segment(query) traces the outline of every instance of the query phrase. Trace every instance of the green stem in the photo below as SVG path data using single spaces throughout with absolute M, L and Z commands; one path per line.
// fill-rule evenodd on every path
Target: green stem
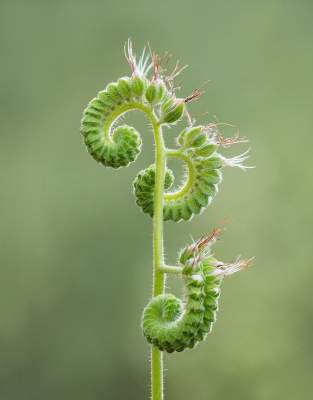
M 132 103 L 123 104 L 117 107 L 107 118 L 104 124 L 103 128 L 104 134 L 106 138 L 110 138 L 110 132 L 114 122 L 124 114 L 130 111 L 134 110 L 138 110 L 144 112 L 150 119 L 153 125 L 153 127 L 156 122 L 156 119 L 154 114 L 149 106 L 145 106 L 138 102 L 130 102 Z
M 173 158 L 177 158 L 183 161 L 184 161 L 187 166 L 188 170 L 188 178 L 181 188 L 180 188 L 174 192 L 169 192 L 165 194 L 165 198 L 167 201 L 174 200 L 181 198 L 188 192 L 194 183 L 194 182 L 196 178 L 196 172 L 195 167 L 191 159 L 180 150 L 173 150 L 167 149 L 165 154 L 169 157 Z
M 153 295 L 154 297 L 164 293 L 165 279 L 165 272 L 162 268 L 164 264 L 163 233 L 163 213 L 164 191 L 164 184 L 166 165 L 166 150 L 164 143 L 161 125 L 158 120 L 151 107 L 147 107 L 137 102 L 133 102 L 119 107 L 108 117 L 103 127 L 104 135 L 109 138 L 112 125 L 120 116 L 132 110 L 138 110 L 142 111 L 147 115 L 151 122 L 153 127 L 155 144 L 155 163 L 156 167 L 155 172 L 154 211 L 153 224 Z M 151 384 L 152 400 L 163 400 L 163 353 L 156 347 L 152 345 L 151 352 Z
M 174 274 L 182 274 L 183 269 L 182 267 L 174 266 L 163 265 L 160 269 L 163 273 Z
M 163 233 L 163 213 L 164 191 L 164 183 L 166 164 L 166 155 L 161 126 L 157 123 L 153 123 L 154 134 L 155 138 L 155 162 L 156 166 L 155 173 L 154 211 L 153 226 L 153 295 L 154 297 L 164 293 L 165 279 L 165 274 L 161 269 L 164 264 Z M 151 384 L 152 400 L 163 400 L 163 353 L 156 347 L 152 345 L 151 354 Z

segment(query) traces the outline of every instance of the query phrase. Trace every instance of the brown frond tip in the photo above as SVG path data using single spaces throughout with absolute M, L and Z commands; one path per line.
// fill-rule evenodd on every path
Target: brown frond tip
M 205 92 L 199 88 L 199 89 L 194 90 L 190 95 L 185 98 L 184 99 L 185 104 L 190 103 L 191 103 L 198 100 Z
M 159 79 L 162 79 L 162 77 L 166 71 L 166 66 L 171 56 L 170 52 L 166 52 L 162 55 L 159 54 L 152 50 L 150 45 L 148 42 L 148 46 L 152 62 L 153 72 L 152 81 L 155 81 Z
M 200 238 L 194 245 L 194 249 L 197 251 L 201 251 L 200 252 L 206 249 L 208 245 L 213 244 L 219 237 L 222 233 L 223 229 L 219 227 L 215 227 L 209 235 L 205 235 Z
M 247 143 L 248 141 L 245 137 L 241 137 L 238 130 L 232 137 L 225 137 L 221 134 L 219 130 L 219 126 L 226 126 L 236 128 L 234 125 L 225 123 L 212 123 L 205 125 L 203 128 L 203 132 L 207 133 L 213 141 L 217 144 L 222 146 L 226 148 L 232 145 L 240 143 Z
M 153 66 L 153 76 L 152 80 L 157 80 L 161 76 L 162 70 L 162 59 L 161 55 L 160 55 L 155 52 L 154 51 L 151 55 L 152 62 Z
M 164 80 L 168 87 L 172 89 L 173 87 L 173 83 L 176 77 L 180 75 L 188 66 L 189 65 L 185 65 L 180 67 L 179 64 L 179 60 L 178 60 L 172 72 L 168 75 L 164 77 Z
M 222 134 L 219 134 L 216 139 L 216 143 L 223 146 L 225 148 L 235 144 L 242 143 L 247 143 L 248 141 L 246 138 L 242 137 L 241 138 L 238 132 L 236 133 L 235 133 L 233 137 L 223 137 Z

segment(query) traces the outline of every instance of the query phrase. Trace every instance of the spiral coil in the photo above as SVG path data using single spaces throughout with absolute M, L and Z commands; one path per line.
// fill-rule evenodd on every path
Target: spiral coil
M 194 215 L 199 213 L 210 204 L 218 190 L 218 186 L 222 179 L 221 169 L 223 165 L 223 159 L 217 151 L 218 146 L 205 132 L 205 127 L 199 126 L 198 127 L 188 128 L 184 130 L 178 139 L 179 149 L 168 153 L 169 157 L 174 157 L 182 160 L 187 166 L 187 176 L 180 188 L 175 191 L 165 193 L 164 200 L 164 220 L 171 220 L 177 222 L 181 220 L 190 220 Z M 140 172 L 133 183 L 134 189 L 134 193 L 137 205 L 146 213 L 153 217 L 154 204 L 153 200 L 155 179 L 153 173 L 154 170 L 150 167 Z M 173 178 L 165 185 L 165 189 L 170 189 L 174 180 Z M 172 171 L 168 169 L 167 176 L 172 175 Z
M 233 263 L 227 264 L 218 261 L 211 253 L 211 247 L 220 233 L 220 229 L 216 229 L 209 235 L 186 247 L 181 253 L 179 260 L 182 270 L 181 274 L 185 288 L 185 300 L 183 301 L 171 294 L 163 294 L 152 298 L 144 310 L 142 318 L 142 327 L 144 335 L 148 342 L 156 346 L 161 350 L 171 353 L 175 351 L 180 352 L 186 349 L 195 347 L 197 343 L 203 341 L 210 332 L 215 321 L 218 308 L 218 299 L 220 295 L 220 287 L 224 276 L 230 275 L 248 266 L 251 261 L 238 259 Z

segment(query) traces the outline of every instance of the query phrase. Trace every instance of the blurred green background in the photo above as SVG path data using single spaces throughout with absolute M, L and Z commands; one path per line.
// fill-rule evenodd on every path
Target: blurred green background
M 130 35 L 138 52 L 148 40 L 159 53 L 168 50 L 183 63 L 191 65 L 177 81 L 183 83 L 183 97 L 210 78 L 205 96 L 190 108 L 193 115 L 210 112 L 198 122 L 220 121 L 233 123 L 250 139 L 251 153 L 250 164 L 258 166 L 247 173 L 226 169 L 220 192 L 210 208 L 189 223 L 166 223 L 166 248 L 168 263 L 174 263 L 179 249 L 192 239 L 209 231 L 224 218 L 230 218 L 223 240 L 215 248 L 219 258 L 227 262 L 239 254 L 256 257 L 255 267 L 224 282 L 217 323 L 211 336 L 193 351 L 166 356 L 166 399 L 307 400 L 313 396 L 312 214 L 313 32 L 313 4 L 311 0 L 221 1 L 202 0 L 142 1 L 8 1 L 0 0 L 0 114 L 1 118 L 0 155 L 1 202 L 0 253 L 0 400 L 54 400 L 147 399 L 149 395 L 148 348 L 139 328 L 142 309 L 149 299 L 152 281 L 151 220 L 138 209 L 133 200 L 131 183 L 137 172 L 152 162 L 153 152 L 151 134 L 142 115 L 126 117 L 142 132 L 144 148 L 139 160 L 129 168 L 116 171 L 98 166 L 87 154 L 79 133 L 81 114 L 87 102 L 109 82 L 130 73 L 123 55 L 123 45 Z M 172 278 L 167 286 L 179 294 L 180 282 Z M 169 144 L 179 130 L 179 126 L 165 134 Z M 244 144 L 226 152 L 231 155 L 245 149 Z

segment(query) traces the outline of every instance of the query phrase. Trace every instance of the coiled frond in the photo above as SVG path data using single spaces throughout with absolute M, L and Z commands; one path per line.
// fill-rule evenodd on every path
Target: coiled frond
M 133 81 L 129 78 L 121 78 L 118 82 L 109 84 L 105 90 L 98 93 L 97 97 L 90 102 L 85 110 L 81 125 L 81 131 L 84 137 L 84 140 L 88 150 L 95 160 L 106 166 L 117 168 L 128 165 L 136 159 L 141 150 L 142 143 L 138 132 L 133 128 L 127 125 L 119 126 L 111 132 L 113 125 L 118 118 L 126 112 L 136 108 L 135 95 L 132 85 Z
M 222 180 L 222 167 L 227 166 L 235 166 L 245 169 L 243 162 L 247 157 L 245 153 L 240 156 L 229 159 L 222 156 L 218 151 L 220 146 L 217 142 L 215 138 L 208 135 L 205 126 L 196 126 L 182 131 L 177 140 L 179 148 L 175 150 L 168 151 L 168 157 L 176 158 L 182 160 L 185 164 L 187 168 L 187 172 L 186 177 L 183 183 L 177 190 L 166 192 L 164 198 L 164 220 L 171 220 L 177 222 L 181 220 L 189 220 L 193 216 L 200 213 L 211 203 L 218 190 L 218 186 Z M 149 168 L 139 173 L 134 182 L 134 192 L 137 204 L 141 207 L 143 211 L 153 217 L 154 204 L 153 202 L 154 190 L 154 183 L 153 172 Z M 172 185 L 167 185 L 164 189 L 170 189 Z
M 179 262 L 182 267 L 182 277 L 185 287 L 185 299 L 182 300 L 170 294 L 163 294 L 153 298 L 144 310 L 142 320 L 142 327 L 144 335 L 148 341 L 163 351 L 172 352 L 176 351 L 180 352 L 188 348 L 193 348 L 198 342 L 203 341 L 210 332 L 215 321 L 218 308 L 218 299 L 220 295 L 220 287 L 224 276 L 232 274 L 248 266 L 251 260 L 237 259 L 234 263 L 224 264 L 211 255 L 211 247 L 221 230 L 214 230 L 212 234 L 202 238 L 182 251 L 179 258 Z
M 99 92 L 95 98 L 91 100 L 84 112 L 81 124 L 81 132 L 88 150 L 94 159 L 106 166 L 117 168 L 128 165 L 136 159 L 141 150 L 141 139 L 137 131 L 133 128 L 127 125 L 120 126 L 114 129 L 114 125 L 122 115 L 132 110 L 138 110 L 146 113 L 148 117 L 166 124 L 174 123 L 182 117 L 184 112 L 185 106 L 184 102 L 177 100 L 174 95 L 170 94 L 167 89 L 165 83 L 161 82 L 150 81 L 142 74 L 150 68 L 146 68 L 146 61 L 141 61 L 140 68 L 135 68 L 132 77 L 125 77 L 121 78 L 115 83 L 110 83 L 105 90 Z

